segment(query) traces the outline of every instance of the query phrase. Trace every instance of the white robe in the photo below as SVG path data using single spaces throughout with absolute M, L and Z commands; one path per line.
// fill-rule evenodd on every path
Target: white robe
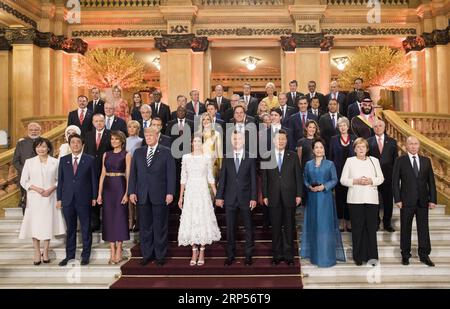
M 20 181 L 21 186 L 27 191 L 27 203 L 25 213 L 20 230 L 19 239 L 34 238 L 41 240 L 51 239 L 56 235 L 64 234 L 66 230 L 63 218 L 62 209 L 56 209 L 56 190 L 48 197 L 43 197 L 35 191 L 28 189 L 33 185 L 42 188 L 46 190 L 57 184 L 58 172 L 58 167 L 59 161 L 55 158 L 49 156 L 45 165 L 40 162 L 39 156 L 34 157 L 26 160 L 24 166 Z

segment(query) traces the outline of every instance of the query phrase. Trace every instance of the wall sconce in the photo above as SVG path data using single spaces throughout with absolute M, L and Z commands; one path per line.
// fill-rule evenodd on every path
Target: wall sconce
M 261 59 L 252 56 L 248 56 L 248 57 L 242 59 L 241 61 L 245 63 L 248 70 L 252 71 L 255 70 L 256 66 L 256 65 Z
M 156 57 L 152 60 L 152 64 L 159 70 L 160 70 L 160 57 Z
M 344 70 L 346 66 L 349 61 L 349 58 L 347 57 L 340 57 L 336 58 L 333 58 L 332 60 L 335 65 L 336 66 L 338 70 L 342 71 Z

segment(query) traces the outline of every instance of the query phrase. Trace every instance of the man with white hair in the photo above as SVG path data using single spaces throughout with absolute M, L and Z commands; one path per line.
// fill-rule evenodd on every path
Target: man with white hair
M 33 148 L 33 144 L 36 138 L 40 137 L 41 133 L 41 126 L 35 122 L 30 122 L 27 127 L 27 136 L 19 140 L 16 146 L 13 157 L 13 164 L 17 171 L 19 179 L 20 179 L 24 165 L 26 160 L 35 156 Z M 20 187 L 21 193 L 21 198 L 19 202 L 19 207 L 22 207 L 24 213 L 25 210 L 26 202 L 26 190 Z
M 329 103 L 329 101 L 333 99 L 337 101 L 339 105 L 339 113 L 344 116 L 347 116 L 347 112 L 348 108 L 346 100 L 346 95 L 343 93 L 339 91 L 339 85 L 337 81 L 332 81 L 330 84 L 330 93 L 326 95 L 326 102 Z
M 194 89 L 190 91 L 190 93 L 191 101 L 186 104 L 186 109 L 194 114 L 194 116 L 198 116 L 206 112 L 205 104 L 201 103 L 199 99 L 199 91 L 195 89 Z
M 140 128 L 139 137 L 144 138 L 144 129 L 151 126 L 152 114 L 152 110 L 149 104 L 143 104 L 142 106 L 141 104 L 140 110 L 142 118 L 143 119 L 139 121 L 140 125 Z
M 215 93 L 216 97 L 208 101 L 217 103 L 218 110 L 221 116 L 224 112 L 231 107 L 231 105 L 230 100 L 224 97 L 223 96 L 223 86 L 219 84 L 215 86 Z
M 378 187 L 381 194 L 381 199 L 380 208 L 383 208 L 383 227 L 385 231 L 391 232 L 395 232 L 394 228 L 392 227 L 391 222 L 393 207 L 392 178 L 392 174 L 394 163 L 398 156 L 397 141 L 389 136 L 385 133 L 386 124 L 381 120 L 376 120 L 373 126 L 375 136 L 371 137 L 367 140 L 369 145 L 369 152 L 371 156 L 375 157 L 379 160 L 384 177 L 384 183 Z M 378 217 L 378 226 L 380 225 L 381 219 Z

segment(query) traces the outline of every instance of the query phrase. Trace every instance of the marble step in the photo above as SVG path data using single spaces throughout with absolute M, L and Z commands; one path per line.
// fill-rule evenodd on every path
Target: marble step
M 19 277 L 15 278 L 0 278 L 0 289 L 108 289 L 111 284 L 117 280 L 113 278 L 106 278 L 98 277 L 100 278 L 86 277 L 80 278 L 76 280 L 67 280 L 66 278 L 58 277 Z
M 120 266 L 126 262 L 124 261 L 116 265 L 108 265 L 108 260 L 101 259 L 92 260 L 90 264 L 82 267 L 79 260 L 74 260 L 64 267 L 58 266 L 59 260 L 53 260 L 48 264 L 41 264 L 37 266 L 33 265 L 32 258 L 28 260 L 14 260 L 7 263 L 4 262 L 0 264 L 0 278 L 29 278 L 40 277 L 44 278 L 55 277 L 62 277 L 67 278 L 68 281 L 74 283 L 81 279 L 89 277 L 98 278 L 106 278 L 113 279 L 121 273 Z
M 8 232 L 0 231 L 0 244 L 29 244 L 31 241 L 31 239 L 18 239 L 19 232 Z M 138 233 L 130 232 L 130 240 L 124 242 L 124 246 L 133 246 L 137 241 L 139 237 Z M 60 235 L 62 236 L 57 236 L 50 241 L 51 246 L 56 246 L 65 244 L 65 235 Z M 102 233 L 98 232 L 94 232 L 92 235 L 92 243 L 95 244 L 102 243 L 106 243 L 102 239 Z M 81 233 L 77 233 L 77 244 L 82 244 L 82 240 Z
M 438 204 L 436 208 L 432 209 L 429 210 L 429 214 L 432 215 L 432 214 L 437 215 L 445 215 L 446 211 L 446 205 Z M 393 209 L 393 215 L 400 215 L 400 209 L 394 206 Z

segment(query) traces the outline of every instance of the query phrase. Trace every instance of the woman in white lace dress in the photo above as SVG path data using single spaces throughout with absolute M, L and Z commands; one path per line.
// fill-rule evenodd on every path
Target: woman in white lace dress
M 221 236 L 214 210 L 209 187 L 210 185 L 214 196 L 216 193 L 216 189 L 212 166 L 212 160 L 208 155 L 203 153 L 202 140 L 202 136 L 196 134 L 193 139 L 192 146 L 193 150 L 192 153 L 183 155 L 182 160 L 181 182 L 180 189 L 179 207 L 182 211 L 178 235 L 178 242 L 179 246 L 192 246 L 192 255 L 190 263 L 191 266 L 197 265 L 200 266 L 204 264 L 205 250 L 206 245 L 216 241 L 220 240 Z

